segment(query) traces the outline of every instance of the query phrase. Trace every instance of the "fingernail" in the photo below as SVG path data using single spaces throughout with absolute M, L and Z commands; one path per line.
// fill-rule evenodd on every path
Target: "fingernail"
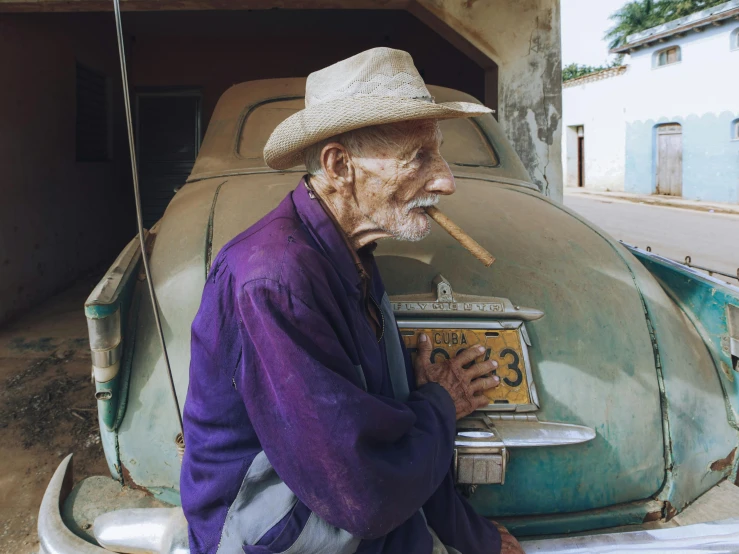
M 494 368 L 498 368 L 498 364 L 499 365 L 497 361 L 491 361 L 492 367 Z
M 426 342 L 428 339 L 426 335 L 427 334 L 422 333 L 419 337 L 419 342 Z
M 493 376 L 493 381 L 497 384 L 499 384 L 500 380 L 501 379 L 497 376 Z
M 485 347 L 480 345 L 476 347 L 478 352 L 483 353 L 485 351 Z

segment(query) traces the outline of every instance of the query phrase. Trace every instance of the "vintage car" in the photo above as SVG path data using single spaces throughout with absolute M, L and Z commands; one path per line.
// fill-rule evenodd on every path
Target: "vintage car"
M 459 485 L 479 513 L 502 522 L 522 539 L 527 552 L 614 552 L 627 543 L 630 551 L 739 551 L 739 526 L 736 521 L 643 531 L 669 520 L 718 484 L 736 479 L 739 330 L 739 289 L 682 265 L 619 243 L 593 224 L 542 194 L 533 183 L 492 114 L 472 119 L 443 121 L 444 155 L 456 177 L 457 193 L 441 201 L 440 208 L 498 258 L 492 268 L 484 267 L 438 226 L 421 243 L 382 242 L 376 254 L 404 340 L 411 349 L 421 328 L 433 334 L 434 356 L 450 356 L 468 344 L 483 343 L 500 365 L 501 386 L 490 393 L 489 407 L 460 422 L 454 464 Z M 187 552 L 186 523 L 177 506 L 182 439 L 145 280 L 137 240 L 127 246 L 86 302 L 100 430 L 111 477 L 92 476 L 73 485 L 71 454 L 60 465 L 48 487 L 40 511 L 38 527 L 42 553 Z M 247 82 L 230 88 L 219 100 L 194 169 L 148 237 L 151 268 L 179 405 L 187 392 L 191 326 L 212 261 L 222 245 L 263 216 L 297 185 L 304 169 L 277 172 L 268 168 L 261 157 L 264 144 L 277 123 L 303 107 L 303 78 Z M 438 101 L 477 101 L 457 90 L 429 87 Z M 618 526 L 620 534 L 588 532 Z

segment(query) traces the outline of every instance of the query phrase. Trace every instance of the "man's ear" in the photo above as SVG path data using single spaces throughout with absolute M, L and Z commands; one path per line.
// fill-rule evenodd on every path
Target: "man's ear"
M 346 149 L 343 145 L 337 142 L 333 142 L 326 145 L 321 152 L 321 162 L 324 175 L 338 192 L 343 195 L 349 195 L 353 194 L 355 175 L 355 169 Z

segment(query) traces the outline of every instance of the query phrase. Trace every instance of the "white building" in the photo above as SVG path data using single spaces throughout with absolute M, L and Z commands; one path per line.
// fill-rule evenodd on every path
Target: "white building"
M 732 1 L 629 37 L 626 44 L 613 52 L 626 55 L 625 65 L 566 82 L 563 91 L 563 117 L 564 127 L 563 156 L 566 186 L 647 194 L 671 194 L 688 198 L 725 202 L 739 202 L 739 0 Z

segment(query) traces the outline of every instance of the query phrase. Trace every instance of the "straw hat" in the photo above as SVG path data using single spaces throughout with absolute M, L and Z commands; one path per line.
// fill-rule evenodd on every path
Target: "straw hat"
M 332 136 L 363 127 L 411 120 L 464 118 L 482 115 L 493 111 L 479 104 L 464 102 L 435 103 L 416 68 L 410 55 L 404 51 L 381 47 L 368 50 L 309 75 L 306 83 L 305 108 L 289 117 L 275 128 L 264 149 L 264 160 L 272 169 L 287 169 L 303 163 L 303 152 L 306 148 Z

